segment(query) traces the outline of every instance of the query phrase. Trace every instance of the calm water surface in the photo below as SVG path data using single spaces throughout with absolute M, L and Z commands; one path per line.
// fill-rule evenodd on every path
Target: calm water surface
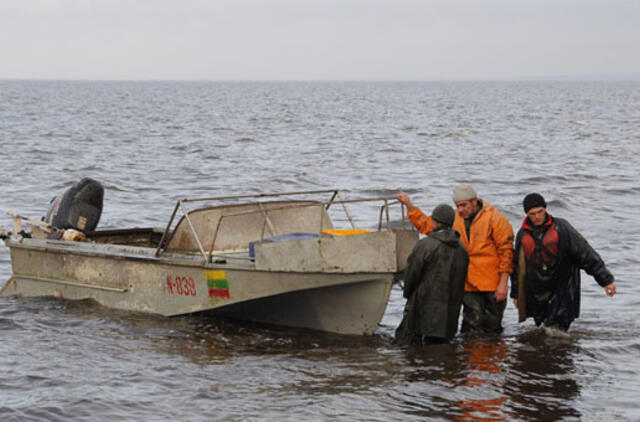
M 619 295 L 608 299 L 590 276 L 583 275 L 582 312 L 568 336 L 549 335 L 527 323 L 517 325 L 513 306 L 506 308 L 504 334 L 496 338 L 457 338 L 452 344 L 403 349 L 390 343 L 404 304 L 399 286 L 395 286 L 381 326 L 372 337 L 350 337 L 196 317 L 165 318 L 111 310 L 91 303 L 39 298 L 0 298 L 0 419 L 5 420 L 335 420 L 640 420 L 640 290 L 636 282 L 640 259 L 640 82 L 345 83 L 212 83 L 58 82 L 0 81 L 0 207 L 40 218 L 45 213 L 49 199 L 86 175 L 102 181 L 106 188 L 101 227 L 165 226 L 175 200 L 182 197 L 333 188 L 344 188 L 346 197 L 385 196 L 404 190 L 425 210 L 449 199 L 453 184 L 473 182 L 481 197 L 500 208 L 517 229 L 522 219 L 521 198 L 533 190 L 546 196 L 552 214 L 570 219 L 600 253 L 617 279 Z M 0 248 L 0 286 L 12 273 L 7 248 Z M 362 209 L 358 222 L 365 227 L 375 225 L 376 209 Z M 2 212 L 0 226 L 10 228 L 10 219 Z

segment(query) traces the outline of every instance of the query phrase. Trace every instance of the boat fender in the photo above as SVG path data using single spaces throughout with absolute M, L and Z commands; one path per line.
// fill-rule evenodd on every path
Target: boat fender
M 102 212 L 103 204 L 104 188 L 100 183 L 90 178 L 83 178 L 77 183 L 62 194 L 57 196 L 52 199 L 44 221 L 54 227 L 60 229 L 74 229 L 82 232 L 93 231 L 98 223 Z

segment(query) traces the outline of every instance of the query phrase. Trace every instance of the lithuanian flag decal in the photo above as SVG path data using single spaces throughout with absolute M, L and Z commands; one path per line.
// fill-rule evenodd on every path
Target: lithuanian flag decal
M 208 293 L 210 298 L 229 298 L 229 286 L 226 274 L 226 272 L 222 270 L 206 270 L 205 272 L 207 280 Z

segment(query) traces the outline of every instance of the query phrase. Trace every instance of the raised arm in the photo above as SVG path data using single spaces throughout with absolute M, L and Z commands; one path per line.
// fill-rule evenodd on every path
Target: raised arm
M 434 228 L 434 224 L 432 218 L 426 215 L 416 206 L 412 203 L 406 193 L 402 192 L 397 195 L 396 198 L 407 207 L 407 216 L 411 222 L 418 231 L 423 234 L 428 234 L 432 232 Z

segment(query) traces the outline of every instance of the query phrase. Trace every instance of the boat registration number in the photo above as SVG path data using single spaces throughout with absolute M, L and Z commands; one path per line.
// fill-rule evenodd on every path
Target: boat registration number
M 166 279 L 166 284 L 168 289 L 168 293 L 171 295 L 177 294 L 183 296 L 196 296 L 197 294 L 195 282 L 192 277 L 178 276 L 174 276 L 168 275 Z

